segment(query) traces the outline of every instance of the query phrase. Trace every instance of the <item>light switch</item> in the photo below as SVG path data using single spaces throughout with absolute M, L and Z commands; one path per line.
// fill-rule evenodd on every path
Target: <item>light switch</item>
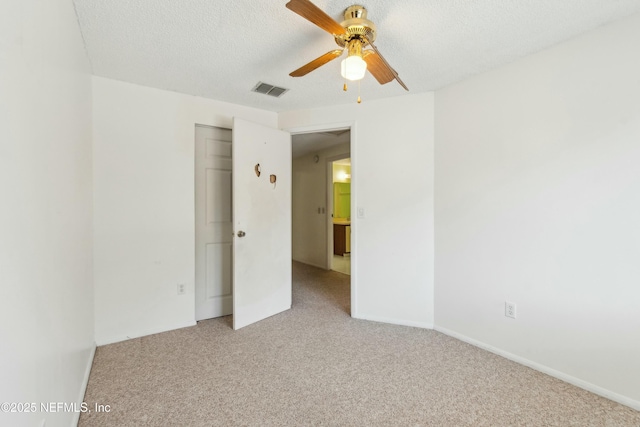
M 364 219 L 365 217 L 365 208 L 363 207 L 358 207 L 357 210 L 357 217 L 360 219 Z

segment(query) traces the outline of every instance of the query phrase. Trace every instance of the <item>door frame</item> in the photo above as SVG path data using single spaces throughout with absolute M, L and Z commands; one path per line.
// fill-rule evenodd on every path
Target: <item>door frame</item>
M 327 230 L 326 237 L 327 244 L 326 253 L 327 258 L 326 260 L 328 269 L 332 269 L 333 257 L 333 214 L 334 201 L 333 198 L 333 162 L 340 160 L 350 158 L 350 154 L 344 153 L 326 158 L 327 183 L 326 181 L 327 200 L 326 203 L 328 212 L 326 226 Z M 351 176 L 353 177 L 353 168 Z
M 351 210 L 352 214 L 357 211 L 358 190 L 357 181 L 357 121 L 350 121 L 348 122 L 338 122 L 304 126 L 287 128 L 282 128 L 292 135 L 310 133 L 316 133 L 348 129 L 350 130 L 350 143 L 351 171 Z M 352 250 L 351 263 L 351 274 L 350 278 L 351 288 L 351 317 L 358 318 L 358 306 L 357 302 L 358 292 L 358 246 L 358 219 L 352 215 L 351 230 L 351 246 Z M 328 246 L 329 227 L 328 220 L 325 229 L 326 241 Z M 327 247 L 327 254 L 331 248 Z M 331 213 L 327 211 L 329 218 Z M 327 194 L 327 198 L 331 195 Z

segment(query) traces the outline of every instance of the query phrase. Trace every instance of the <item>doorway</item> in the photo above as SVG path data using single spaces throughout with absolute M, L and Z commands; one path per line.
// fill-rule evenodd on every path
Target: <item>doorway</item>
M 233 328 L 238 329 L 291 308 L 291 135 L 287 132 L 234 117 L 232 130 L 203 126 L 195 126 L 195 232 L 196 236 L 195 289 L 196 321 L 233 313 Z
M 292 132 L 292 171 L 293 175 L 292 194 L 292 260 L 298 262 L 349 276 L 351 272 L 352 256 L 350 211 L 354 198 L 350 186 L 351 178 L 351 148 L 352 134 L 350 126 L 337 129 L 325 130 L 315 130 L 311 132 L 301 133 Z M 342 188 L 337 197 L 340 213 L 334 211 L 334 161 L 338 169 L 348 169 L 349 172 L 340 173 L 340 180 L 345 181 L 346 174 L 350 175 L 348 188 Z M 341 240 L 342 250 L 339 255 L 334 255 L 334 234 Z
M 332 241 L 329 249 L 330 255 L 330 269 L 336 271 L 349 275 L 351 274 L 351 157 L 337 159 L 342 156 L 335 156 L 328 159 L 328 185 L 327 192 L 329 204 L 329 209 L 331 213 L 331 224 L 329 224 L 329 230 L 332 235 Z

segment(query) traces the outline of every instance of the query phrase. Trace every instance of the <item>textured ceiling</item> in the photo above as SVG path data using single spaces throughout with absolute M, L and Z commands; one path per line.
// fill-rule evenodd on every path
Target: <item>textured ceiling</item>
M 337 47 L 332 36 L 286 8 L 287 0 L 74 0 L 94 75 L 274 111 L 350 103 L 357 99 L 357 84 L 352 84 L 348 92 L 343 92 L 339 58 L 301 78 L 292 78 L 287 74 L 307 62 Z M 378 26 L 376 45 L 413 93 L 431 91 L 543 49 L 604 24 L 640 11 L 640 0 L 362 0 L 370 19 Z M 362 101 L 402 95 L 406 93 L 395 80 L 381 87 L 369 73 L 361 82 Z M 334 19 L 341 22 L 344 9 L 354 3 L 350 0 L 311 0 Z M 258 80 L 291 89 L 280 98 L 250 92 Z

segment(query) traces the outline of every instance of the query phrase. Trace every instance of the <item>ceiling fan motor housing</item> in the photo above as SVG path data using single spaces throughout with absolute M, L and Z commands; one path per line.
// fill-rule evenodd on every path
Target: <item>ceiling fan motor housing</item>
M 348 42 L 354 39 L 359 39 L 362 43 L 363 48 L 367 44 L 367 40 L 371 42 L 375 41 L 376 35 L 376 28 L 375 24 L 367 19 L 367 12 L 363 5 L 354 5 L 347 8 L 344 13 L 345 20 L 339 24 L 346 29 L 347 33 L 346 35 L 335 36 L 335 40 L 338 45 L 343 48 L 348 45 Z

